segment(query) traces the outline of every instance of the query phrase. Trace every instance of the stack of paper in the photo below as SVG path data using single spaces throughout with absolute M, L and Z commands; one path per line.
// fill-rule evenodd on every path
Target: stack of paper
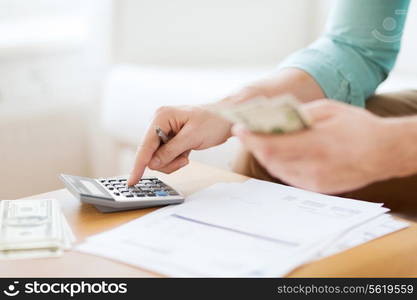
M 370 240 L 405 227 L 406 223 L 396 221 L 386 214 L 388 210 L 380 204 L 323 195 L 285 186 L 257 180 L 250 180 L 244 183 L 223 183 L 212 186 L 189 197 L 184 204 L 163 208 L 115 229 L 89 238 L 86 243 L 79 246 L 78 250 L 111 258 L 171 276 L 237 276 L 241 277 L 282 276 L 303 263 L 342 251 Z

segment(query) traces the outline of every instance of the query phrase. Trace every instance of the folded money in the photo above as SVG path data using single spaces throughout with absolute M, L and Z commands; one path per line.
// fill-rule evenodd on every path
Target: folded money
M 211 111 L 219 115 L 233 123 L 242 124 L 251 131 L 259 133 L 272 133 L 276 134 L 285 133 L 301 130 L 309 127 L 310 123 L 308 118 L 300 109 L 300 103 L 296 98 L 291 95 L 284 95 L 279 97 L 269 98 L 261 97 L 235 104 L 219 104 L 208 107 Z
M 70 227 L 60 209 L 58 202 L 54 199 L 27 199 L 22 200 L 4 200 L 0 201 L 0 259 L 34 258 L 60 256 L 64 249 L 69 249 L 75 240 L 75 238 Z

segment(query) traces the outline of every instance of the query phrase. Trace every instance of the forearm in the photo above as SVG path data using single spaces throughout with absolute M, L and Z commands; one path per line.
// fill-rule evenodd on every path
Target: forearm
M 314 78 L 304 71 L 294 68 L 288 68 L 282 70 L 278 73 L 269 76 L 252 83 L 244 87 L 240 90 L 221 101 L 228 102 L 236 102 L 243 101 L 261 96 L 270 97 L 286 94 L 291 94 L 301 101 L 306 102 L 318 99 L 324 98 L 325 96 L 321 88 Z

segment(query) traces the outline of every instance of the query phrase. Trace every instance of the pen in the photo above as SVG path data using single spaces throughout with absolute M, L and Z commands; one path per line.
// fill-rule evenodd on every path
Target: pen
M 169 140 L 168 136 L 163 132 L 161 128 L 157 126 L 158 127 L 155 127 L 156 134 L 158 135 L 162 143 L 166 144 Z

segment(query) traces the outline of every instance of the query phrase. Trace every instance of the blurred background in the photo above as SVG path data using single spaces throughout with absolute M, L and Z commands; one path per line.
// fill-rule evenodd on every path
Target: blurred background
M 0 199 L 12 199 L 63 187 L 56 176 L 61 173 L 96 177 L 123 174 L 130 172 L 135 150 L 155 109 L 162 105 L 197 104 L 219 99 L 244 84 L 272 71 L 279 62 L 293 51 L 306 46 L 321 34 L 324 28 L 326 17 L 332 4 L 332 0 L 174 0 L 0 0 Z M 417 86 L 417 62 L 414 57 L 417 49 L 417 21 L 415 9 L 411 7 L 402 51 L 394 72 L 379 89 L 386 91 Z M 227 144 L 212 149 L 193 153 L 191 158 L 227 169 L 238 145 L 232 138 Z

